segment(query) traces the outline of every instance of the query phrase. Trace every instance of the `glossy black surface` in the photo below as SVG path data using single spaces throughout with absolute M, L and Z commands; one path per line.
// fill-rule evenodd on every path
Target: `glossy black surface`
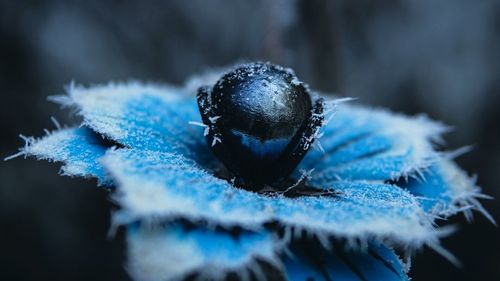
M 264 184 L 270 184 L 289 175 L 304 156 L 313 141 L 310 137 L 321 124 L 322 119 L 312 115 L 313 110 L 321 116 L 322 108 L 322 102 L 316 102 L 313 109 L 311 97 L 305 85 L 297 79 L 292 70 L 268 63 L 253 63 L 239 66 L 223 76 L 212 88 L 206 87 L 200 89 L 198 95 L 200 109 L 204 123 L 209 126 L 210 132 L 207 136 L 207 140 L 215 154 L 228 170 L 234 173 L 238 182 L 250 189 L 259 189 Z
M 223 76 L 212 88 L 211 101 L 214 106 L 214 114 L 221 116 L 221 125 L 226 129 L 236 130 L 240 132 L 257 138 L 262 141 L 279 138 L 289 138 L 293 137 L 309 115 L 312 108 L 311 99 L 303 84 L 299 82 L 291 70 L 270 64 L 256 63 L 242 66 Z

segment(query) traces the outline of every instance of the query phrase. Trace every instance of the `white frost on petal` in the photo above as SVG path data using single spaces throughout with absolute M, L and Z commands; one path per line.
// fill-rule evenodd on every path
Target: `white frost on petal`
M 282 246 L 279 242 L 275 240 L 275 236 L 268 232 L 255 233 L 245 232 L 236 235 L 223 230 L 210 230 L 201 226 L 193 230 L 185 229 L 180 225 L 172 224 L 161 226 L 130 226 L 127 237 L 128 253 L 127 269 L 135 280 L 148 281 L 175 280 L 181 280 L 193 273 L 197 273 L 197 278 L 204 280 L 223 280 L 228 272 L 233 272 L 242 277 L 247 276 L 249 271 L 261 270 L 256 261 L 257 258 L 281 268 L 281 263 L 277 254 Z
M 76 106 L 78 110 L 78 114 L 84 117 L 84 124 L 96 131 L 101 133 L 114 140 L 125 139 L 129 133 L 134 133 L 121 126 L 117 119 L 126 119 L 126 103 L 122 102 L 125 99 L 129 99 L 138 98 L 145 95 L 153 96 L 167 103 L 170 103 L 180 99 L 180 88 L 168 85 L 148 84 L 133 81 L 124 83 L 111 83 L 87 87 L 71 84 L 67 88 L 69 99 L 54 98 L 57 100 L 65 100 L 67 104 L 63 104 L 66 106 Z

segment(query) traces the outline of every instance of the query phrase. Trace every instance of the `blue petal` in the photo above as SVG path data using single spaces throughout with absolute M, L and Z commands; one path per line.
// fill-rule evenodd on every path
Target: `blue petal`
M 64 164 L 61 169 L 62 174 L 70 176 L 91 177 L 97 178 L 100 184 L 110 184 L 109 180 L 105 175 L 104 169 L 97 159 L 104 155 L 107 148 L 104 143 L 103 139 L 93 131 L 87 128 L 71 128 L 69 129 L 64 129 L 51 133 L 44 137 L 38 140 L 30 139 L 23 150 L 25 154 L 37 157 L 39 159 L 43 159 L 51 161 L 63 162 Z
M 329 251 L 325 250 L 315 245 L 301 243 L 297 243 L 290 248 L 292 257 L 287 257 L 284 262 L 286 274 L 289 281 L 318 280 L 352 281 L 367 280 L 385 280 L 383 281 L 410 280 L 406 274 L 402 264 L 394 252 L 381 244 L 371 242 L 366 251 L 352 250 L 345 249 L 344 243 L 338 244 L 334 243 Z
M 319 140 L 325 152 L 317 151 L 310 151 L 299 167 L 308 170 L 314 167 L 315 171 L 314 176 L 325 181 L 333 182 L 339 180 L 371 180 L 384 181 L 414 174 L 417 170 L 427 167 L 439 158 L 433 147 L 433 142 L 439 140 L 442 133 L 446 131 L 445 127 L 422 116 L 412 118 L 394 114 L 381 110 L 377 110 L 343 104 L 339 104 L 334 116 L 323 128 L 323 135 Z
M 239 225 L 250 229 L 258 227 L 264 223 L 277 220 L 284 224 L 339 236 L 364 239 L 372 236 L 381 237 L 389 237 L 397 241 L 408 244 L 416 244 L 435 239 L 435 234 L 427 217 L 413 196 L 398 187 L 386 184 L 381 184 L 338 182 L 333 187 L 340 193 L 336 198 L 328 197 L 309 197 L 289 198 L 282 196 L 267 196 L 236 188 L 226 181 L 217 178 L 201 168 L 194 161 L 179 155 L 150 151 L 142 151 L 126 149 L 110 150 L 103 158 L 103 163 L 118 185 L 116 199 L 123 208 L 120 218 L 125 218 L 121 223 L 126 223 L 131 220 L 159 217 L 182 217 L 194 219 L 203 219 L 223 225 Z
M 468 219 L 472 218 L 471 210 L 477 210 L 487 217 L 491 221 L 495 223 L 493 219 L 483 208 L 477 199 L 480 198 L 489 198 L 481 193 L 481 189 L 475 185 L 475 178 L 471 178 L 450 159 L 444 158 L 427 169 L 423 171 L 421 176 L 407 180 L 401 179 L 398 184 L 413 194 L 419 199 L 424 210 L 438 216 L 446 218 L 459 212 L 463 212 Z
M 235 272 L 241 277 L 249 276 L 251 271 L 259 272 L 259 266 L 256 259 L 277 265 L 281 262 L 276 254 L 279 249 L 273 234 L 265 231 L 257 232 L 244 231 L 236 234 L 223 230 L 211 230 L 199 227 L 192 229 L 186 228 L 178 224 L 170 224 L 162 226 L 152 226 L 133 224 L 128 229 L 127 243 L 128 259 L 127 265 L 129 273 L 136 280 L 146 281 L 169 280 L 181 280 L 191 274 L 196 273 L 200 280 L 223 280 L 227 272 Z
M 72 85 L 69 89 L 69 98 L 59 100 L 68 105 L 76 106 L 84 120 L 83 124 L 111 139 L 126 146 L 140 149 L 176 153 L 185 155 L 207 165 L 214 163 L 203 136 L 203 129 L 192 125 L 191 122 L 200 123 L 200 116 L 196 100 L 194 96 L 195 92 L 188 94 L 181 88 L 170 86 L 145 85 L 137 83 L 129 83 L 125 84 L 111 84 L 86 88 Z

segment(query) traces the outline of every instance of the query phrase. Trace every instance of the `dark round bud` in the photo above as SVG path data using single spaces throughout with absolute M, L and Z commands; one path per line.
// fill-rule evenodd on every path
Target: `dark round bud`
M 224 163 L 227 168 L 241 178 L 245 183 L 256 184 L 270 183 L 286 176 L 292 171 L 303 157 L 310 145 L 304 146 L 304 138 L 310 127 L 316 128 L 320 126 L 315 121 L 315 127 L 311 125 L 313 109 L 311 97 L 306 87 L 297 78 L 292 70 L 268 63 L 253 63 L 239 66 L 222 77 L 211 89 L 211 94 L 207 88 L 200 89 L 199 98 L 200 109 L 205 123 L 209 126 L 211 132 L 207 137 L 217 157 Z M 205 100 L 202 99 L 205 92 Z

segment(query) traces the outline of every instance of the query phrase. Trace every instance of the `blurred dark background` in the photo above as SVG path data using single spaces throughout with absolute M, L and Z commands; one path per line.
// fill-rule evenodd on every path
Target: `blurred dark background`
M 239 60 L 266 60 L 292 67 L 300 77 L 314 88 L 344 96 L 359 97 L 361 102 L 411 114 L 424 112 L 455 127 L 456 131 L 447 135 L 447 142 L 453 149 L 465 144 L 476 144 L 474 151 L 457 159 L 461 166 L 479 176 L 478 183 L 487 194 L 500 198 L 500 20 L 500 2 L 491 0 L 353 1 L 349 0 L 245 1 L 98 1 L 0 1 L 0 47 L 1 157 L 13 154 L 22 143 L 17 134 L 40 136 L 43 128 L 52 128 L 49 117 L 54 116 L 64 123 L 72 123 L 57 106 L 46 101 L 46 96 L 63 93 L 63 86 L 72 80 L 83 84 L 132 79 L 180 84 L 192 74 L 210 67 L 224 66 Z M 129 280 L 123 268 L 123 235 L 107 240 L 110 214 L 114 207 L 107 199 L 107 192 L 94 187 L 96 182 L 57 176 L 59 165 L 31 160 L 17 159 L 0 164 L 0 280 Z M 444 245 L 462 261 L 463 267 L 458 269 L 428 248 L 417 254 L 412 273 L 414 280 L 500 280 L 500 231 L 480 215 L 476 215 L 476 221 L 469 226 L 460 215 L 452 220 L 461 230 L 444 240 Z M 484 201 L 484 206 L 499 221 L 500 217 L 498 200 Z

